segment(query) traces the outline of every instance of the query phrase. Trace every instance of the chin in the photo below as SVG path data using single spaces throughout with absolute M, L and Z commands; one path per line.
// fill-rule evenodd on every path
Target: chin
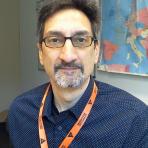
M 69 76 L 56 74 L 55 77 L 56 82 L 59 87 L 64 88 L 78 88 L 83 84 L 86 79 L 86 77 L 82 74 L 81 74 L 78 76 Z

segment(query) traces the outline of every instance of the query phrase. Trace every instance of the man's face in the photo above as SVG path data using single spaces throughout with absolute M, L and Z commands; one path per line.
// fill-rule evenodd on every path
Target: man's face
M 47 47 L 43 41 L 39 51 L 40 63 L 44 66 L 45 70 L 49 77 L 52 85 L 57 85 L 63 88 L 70 88 L 68 87 L 75 88 L 81 86 L 85 80 L 89 79 L 90 75 L 91 74 L 93 70 L 94 64 L 96 64 L 98 59 L 98 44 L 94 45 L 94 41 L 90 46 L 81 48 L 77 47 L 74 47 L 70 39 L 67 39 L 63 47 L 55 48 L 51 47 Z M 92 36 L 92 33 L 91 24 L 89 20 L 85 14 L 78 10 L 74 9 L 66 9 L 57 12 L 46 20 L 45 25 L 44 31 L 43 38 L 48 37 L 50 37 L 50 41 L 48 40 L 49 43 L 51 41 L 57 44 L 60 41 L 56 39 L 65 37 L 82 36 Z

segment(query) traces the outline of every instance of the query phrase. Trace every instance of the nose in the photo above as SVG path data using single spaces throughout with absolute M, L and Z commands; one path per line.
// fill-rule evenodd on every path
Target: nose
M 70 39 L 67 39 L 64 46 L 61 50 L 61 52 L 59 58 L 63 61 L 68 63 L 76 60 L 77 58 L 77 51 L 76 53 L 75 46 L 74 48 Z

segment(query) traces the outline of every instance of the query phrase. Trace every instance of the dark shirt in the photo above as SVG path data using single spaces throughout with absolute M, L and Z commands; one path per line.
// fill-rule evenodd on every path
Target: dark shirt
M 9 136 L 8 135 L 7 129 L 6 126 L 7 128 L 7 123 L 5 122 L 0 122 L 0 148 L 10 148 Z
M 98 88 L 98 92 L 96 100 L 88 118 L 78 134 L 75 138 L 73 142 L 71 143 L 70 148 L 135 148 L 148 148 L 148 108 L 143 102 L 126 92 L 122 90 L 107 84 L 101 82 L 95 81 Z M 15 148 L 39 148 L 40 146 L 39 142 L 38 125 L 38 115 L 41 102 L 43 95 L 48 84 L 44 84 L 16 98 L 12 104 L 10 109 L 8 121 L 9 121 L 9 128 L 10 138 L 14 147 Z M 90 97 L 93 87 L 94 80 L 92 78 L 85 92 L 81 98 L 74 107 L 66 111 L 59 113 L 55 106 L 53 102 L 53 95 L 52 91 L 49 92 L 46 101 L 43 114 L 43 120 L 48 141 L 49 147 L 53 148 L 57 148 L 79 117 L 85 106 L 87 102 Z

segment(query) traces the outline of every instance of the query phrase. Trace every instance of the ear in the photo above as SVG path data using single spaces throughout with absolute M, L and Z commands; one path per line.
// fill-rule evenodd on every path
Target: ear
M 94 46 L 95 48 L 95 62 L 94 60 L 95 64 L 97 64 L 99 56 L 100 48 L 100 41 L 97 41 Z
M 39 60 L 41 65 L 43 65 L 43 53 L 42 49 L 41 44 L 37 43 L 37 46 L 39 50 Z

